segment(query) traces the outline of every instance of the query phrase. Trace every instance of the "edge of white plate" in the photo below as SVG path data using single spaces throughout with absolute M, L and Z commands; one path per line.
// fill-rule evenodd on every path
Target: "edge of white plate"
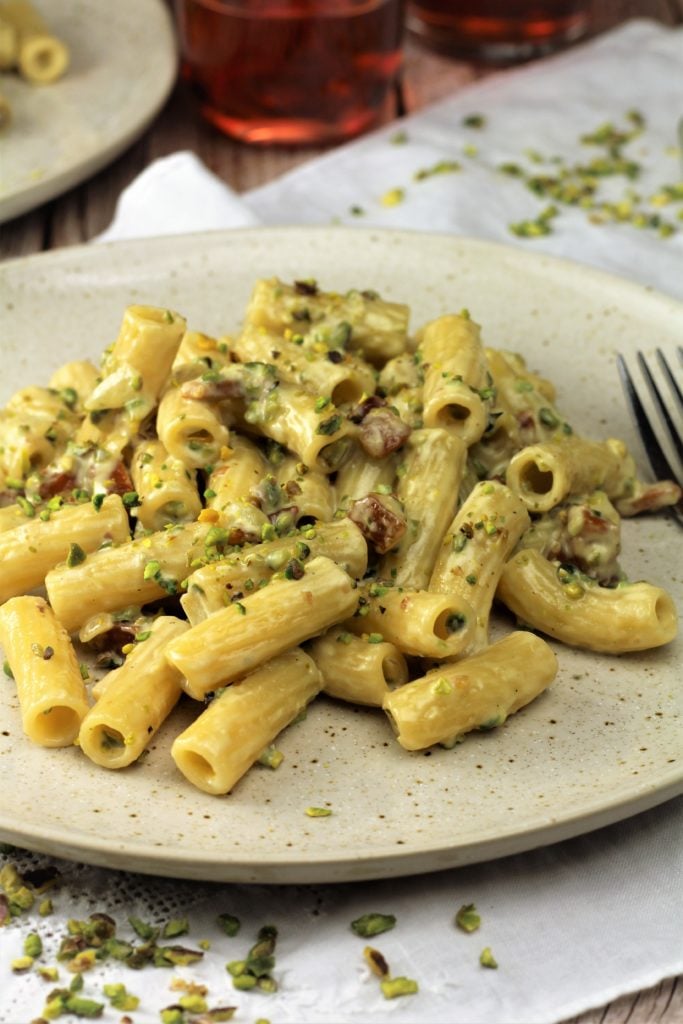
M 107 145 L 93 154 L 81 164 L 74 165 L 55 175 L 28 187 L 0 198 L 0 225 L 32 210 L 74 187 L 95 174 L 110 163 L 142 135 L 160 111 L 169 96 L 175 82 L 178 65 L 177 52 L 170 11 L 161 0 L 147 0 L 150 4 L 156 7 L 160 33 L 165 34 L 165 39 L 160 36 L 164 45 L 161 55 L 168 58 L 156 92 L 144 118 L 137 122 Z

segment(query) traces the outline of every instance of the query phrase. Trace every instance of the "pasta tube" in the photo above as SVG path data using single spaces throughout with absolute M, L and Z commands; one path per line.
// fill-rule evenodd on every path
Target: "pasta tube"
M 573 434 L 560 441 L 531 445 L 523 449 L 511 459 L 505 480 L 532 512 L 546 512 L 561 502 L 570 494 L 588 494 L 595 490 L 603 490 L 611 500 L 619 498 L 624 490 L 627 477 L 633 478 L 628 451 L 622 441 L 614 440 L 599 442 L 587 441 Z
M 68 403 L 69 407 L 82 415 L 84 411 L 84 403 L 98 381 L 98 370 L 89 360 L 77 360 L 63 365 L 57 369 L 50 379 L 49 387 L 60 392 L 63 399 Z
M 48 747 L 69 746 L 76 739 L 81 722 L 88 710 L 85 686 L 73 647 L 67 634 L 43 598 L 31 596 L 13 597 L 0 607 L 0 639 L 10 668 L 16 682 L 24 732 L 35 743 Z
M 276 469 L 276 477 L 286 496 L 285 500 L 289 500 L 296 509 L 295 524 L 298 528 L 316 522 L 327 522 L 331 520 L 335 510 L 334 492 L 327 476 L 308 467 L 291 456 L 285 456 Z
M 530 523 L 529 516 L 519 498 L 506 486 L 492 481 L 486 481 L 476 485 L 461 507 L 444 537 L 429 584 L 429 589 L 438 593 L 456 595 L 471 605 L 476 617 L 476 629 L 470 639 L 470 652 L 488 644 L 488 622 L 495 591 L 505 562 Z
M 16 66 L 18 57 L 18 33 L 15 25 L 2 15 L 2 9 L 0 6 L 0 71 L 10 70 Z
M 3 21 L 13 26 L 17 37 L 16 63 L 23 77 L 34 84 L 49 84 L 63 75 L 69 64 L 69 51 L 65 44 L 51 33 L 42 17 L 28 0 L 6 0 L 0 6 L 0 16 Z
M 424 591 L 408 591 L 401 588 L 388 588 L 375 583 L 363 587 L 356 614 L 346 621 L 345 626 L 355 633 L 377 640 L 386 640 L 400 648 L 406 654 L 421 657 L 441 658 L 456 657 L 470 644 L 476 625 L 476 617 L 470 604 L 462 596 Z
M 167 649 L 167 658 L 187 677 L 183 687 L 190 696 L 200 699 L 217 686 L 233 681 L 295 645 L 315 635 L 334 623 L 344 620 L 354 610 L 357 600 L 352 581 L 346 573 L 328 558 L 318 557 L 309 562 L 300 578 L 272 580 L 269 585 L 228 606 L 192 628 L 183 636 L 171 642 Z
M 487 423 L 487 408 L 484 401 L 491 391 L 478 325 L 468 317 L 452 315 L 441 317 L 427 325 L 424 329 L 418 352 L 421 356 L 424 369 L 423 404 L 424 423 L 426 427 L 439 427 L 455 434 L 468 446 L 481 438 Z
M 190 522 L 197 518 L 202 508 L 196 484 L 196 474 L 194 470 L 168 452 L 160 441 L 146 441 L 136 446 L 132 459 L 132 477 L 134 488 L 140 500 L 137 516 L 138 520 L 146 530 L 160 531 L 168 524 Z
M 413 590 L 426 590 L 443 536 L 451 521 L 457 505 L 459 487 L 465 464 L 466 448 L 460 439 L 439 428 L 413 431 L 406 446 L 405 460 L 399 467 L 399 479 L 396 493 L 403 506 L 408 527 L 397 547 L 382 558 L 377 573 L 381 578 L 392 580 L 395 585 Z
M 384 458 L 374 458 L 366 454 L 358 444 L 354 444 L 348 457 L 339 469 L 335 482 L 335 491 L 339 506 L 346 509 L 353 500 L 361 499 L 373 492 L 388 493 L 393 492 L 399 455 L 394 453 Z
M 77 570 L 76 562 L 97 549 L 105 542 L 119 544 L 129 539 L 130 533 L 127 513 L 118 494 L 105 497 L 100 509 L 96 510 L 91 503 L 64 506 L 51 514 L 50 518 L 44 521 L 36 518 L 29 519 L 22 525 L 0 532 L 0 602 L 25 593 L 42 584 L 51 569 L 69 559 L 74 565 L 73 570 L 68 564 L 63 567 L 66 589 L 71 586 L 69 573 Z M 77 590 L 73 595 L 75 602 L 83 605 L 84 594 Z
M 451 745 L 467 732 L 477 728 L 487 730 L 503 724 L 507 717 L 534 699 L 553 681 L 557 670 L 557 660 L 550 646 L 532 633 L 519 631 L 513 633 L 469 658 L 456 662 L 442 664 L 439 668 L 389 694 L 382 704 L 397 734 L 398 743 L 407 750 L 419 750 L 436 744 Z
M 335 698 L 358 704 L 381 707 L 384 699 L 394 687 L 406 683 L 409 677 L 406 660 L 396 645 L 386 642 L 371 643 L 346 631 L 343 626 L 334 626 L 310 644 L 309 652 L 321 673 L 324 692 Z
M 218 404 L 184 397 L 179 387 L 168 389 L 160 401 L 157 414 L 157 434 L 167 450 L 176 458 L 191 467 L 198 468 L 215 463 L 221 451 L 229 442 L 229 430 L 222 418 Z
M 368 555 L 366 542 L 359 529 L 348 518 L 327 524 L 320 524 L 302 534 L 284 537 L 245 548 L 240 552 L 208 564 L 198 569 L 188 578 L 186 594 L 181 598 L 181 604 L 191 623 L 195 625 L 214 613 L 223 609 L 238 595 L 247 594 L 264 585 L 275 573 L 283 570 L 294 560 L 305 563 L 306 559 L 324 556 L 338 564 L 354 579 L 360 579 L 366 571 Z
M 257 281 L 247 308 L 246 323 L 282 333 L 287 329 L 309 333 L 313 341 L 330 349 L 350 349 L 358 352 L 371 362 L 381 364 L 404 351 L 407 346 L 407 331 L 410 309 L 404 304 L 385 301 L 376 292 L 352 290 L 343 294 L 321 291 L 314 282 L 296 282 L 292 287 L 275 278 Z
M 169 616 L 161 616 L 155 620 L 146 639 L 137 643 L 122 666 L 114 670 L 102 679 L 98 685 L 101 695 L 82 721 L 77 741 L 85 754 L 96 764 L 112 769 L 126 767 L 138 758 L 173 708 L 181 695 L 180 674 L 165 658 L 164 650 L 169 641 L 185 632 L 189 627 L 185 621 Z
M 275 658 L 258 668 L 240 682 L 228 687 L 213 700 L 208 707 L 172 744 L 171 754 L 179 770 L 193 785 L 210 794 L 223 794 L 231 790 L 278 734 L 300 714 L 321 688 L 320 673 L 311 658 L 297 648 Z
M 336 362 L 329 362 L 327 345 L 320 345 L 321 351 L 317 351 L 315 345 L 306 345 L 304 337 L 287 329 L 282 337 L 261 327 L 255 327 L 247 324 L 244 330 L 236 339 L 234 345 L 235 356 L 242 362 L 261 362 L 274 364 L 281 379 L 302 386 L 318 397 L 330 397 L 333 404 L 357 403 L 365 395 L 375 393 L 375 376 L 371 367 L 356 356 L 346 353 Z
M 218 550 L 212 543 L 212 524 L 202 522 L 176 527 L 94 552 L 80 564 L 71 567 L 59 566 L 47 574 L 45 583 L 50 602 L 61 622 L 70 633 L 78 631 L 91 616 L 94 608 L 99 612 L 115 612 L 130 606 L 140 606 L 177 592 L 190 571 L 189 565 L 193 560 L 217 556 Z M 0 534 L 0 546 L 6 535 Z
M 263 389 L 259 396 L 248 404 L 244 418 L 246 428 L 270 438 L 294 452 L 304 464 L 325 474 L 335 471 L 346 456 L 350 447 L 353 430 L 351 423 L 336 410 L 332 403 L 322 406 L 310 392 L 294 384 L 281 380 L 276 386 Z
M 538 551 L 527 549 L 518 552 L 505 566 L 498 586 L 497 595 L 520 620 L 567 644 L 611 654 L 651 649 L 670 642 L 677 633 L 677 613 L 671 597 L 662 589 L 645 582 L 619 584 L 616 588 L 601 587 L 588 577 L 548 561 Z

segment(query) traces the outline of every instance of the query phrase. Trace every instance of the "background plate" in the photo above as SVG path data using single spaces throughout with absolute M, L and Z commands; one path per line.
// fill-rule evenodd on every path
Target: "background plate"
M 164 103 L 173 84 L 177 65 L 175 42 L 168 11 L 160 0 L 119 0 L 95 3 L 91 0 L 62 0 L 58 3 L 36 0 L 36 6 L 45 14 L 49 27 L 70 46 L 71 64 L 64 77 L 50 86 L 34 87 L 13 74 L 0 75 L 0 89 L 12 107 L 13 119 L 2 140 L 2 158 L 0 162 L 0 223 L 22 214 L 72 187 L 110 162 L 140 135 Z
M 179 706 L 141 763 L 117 774 L 95 767 L 74 748 L 48 752 L 23 738 L 12 685 L 0 685 L 0 838 L 29 848 L 117 868 L 203 879 L 270 882 L 338 881 L 428 871 L 508 854 L 588 831 L 664 801 L 681 790 L 679 699 L 681 639 L 663 649 L 642 655 L 598 656 L 557 646 L 561 669 L 552 689 L 493 733 L 472 734 L 456 749 L 409 754 L 398 748 L 383 714 L 321 700 L 278 743 L 286 758 L 277 772 L 254 768 L 227 798 L 215 798 L 195 790 L 177 772 L 167 752 L 189 711 Z M 377 288 L 385 297 L 410 302 L 414 323 L 466 306 L 483 326 L 486 343 L 525 352 L 531 366 L 557 382 L 560 406 L 579 430 L 595 437 L 622 436 L 638 450 L 617 382 L 613 355 L 651 341 L 669 349 L 683 337 L 683 307 L 643 288 L 573 264 L 494 244 L 440 236 L 334 228 L 245 230 L 59 251 L 0 266 L 2 372 L 0 402 L 28 382 L 44 383 L 59 363 L 87 354 L 95 359 L 115 335 L 126 303 L 147 302 L 175 308 L 187 315 L 191 328 L 216 333 L 236 330 L 255 278 L 277 274 L 284 279 L 316 277 L 323 288 Z M 647 517 L 625 523 L 623 565 L 633 579 L 645 578 L 668 587 L 680 603 L 682 586 L 671 556 L 680 539 L 671 520 Z M 327 819 L 307 819 L 303 809 L 328 802 L 335 812 Z

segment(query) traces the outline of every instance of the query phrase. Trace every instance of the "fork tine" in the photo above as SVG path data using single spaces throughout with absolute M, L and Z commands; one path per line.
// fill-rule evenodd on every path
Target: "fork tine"
M 650 424 L 648 417 L 640 399 L 625 361 L 619 353 L 617 359 L 618 372 L 640 436 L 646 454 L 656 479 L 677 479 L 668 461 Z
M 673 373 L 665 356 L 661 349 L 657 348 L 656 353 L 657 359 L 661 370 L 666 379 L 669 386 L 676 399 L 681 410 L 683 410 L 683 394 L 678 384 L 673 375 Z M 683 348 L 678 347 L 678 352 L 679 358 L 683 364 Z
M 650 370 L 641 352 L 637 352 L 637 360 L 650 393 L 662 419 L 666 426 L 671 442 L 678 453 L 679 459 L 683 460 L 683 442 L 663 399 Z M 657 350 L 666 372 L 670 375 L 670 379 L 674 392 L 680 396 L 680 392 L 662 353 Z M 680 401 L 683 403 L 683 396 Z

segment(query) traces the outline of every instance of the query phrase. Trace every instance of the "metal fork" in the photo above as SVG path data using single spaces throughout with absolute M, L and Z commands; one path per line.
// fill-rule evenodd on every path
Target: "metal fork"
M 665 381 L 671 397 L 668 403 L 658 385 L 654 374 L 641 351 L 636 352 L 636 359 L 651 400 L 649 412 L 640 396 L 632 375 L 622 355 L 617 355 L 617 366 L 623 388 L 637 427 L 644 449 L 653 472 L 658 480 L 670 479 L 683 486 L 683 393 L 663 352 L 657 347 L 655 354 L 661 378 Z M 679 524 L 683 526 L 683 503 L 679 501 L 671 510 Z M 683 367 L 683 348 L 679 345 L 676 350 L 679 362 Z

